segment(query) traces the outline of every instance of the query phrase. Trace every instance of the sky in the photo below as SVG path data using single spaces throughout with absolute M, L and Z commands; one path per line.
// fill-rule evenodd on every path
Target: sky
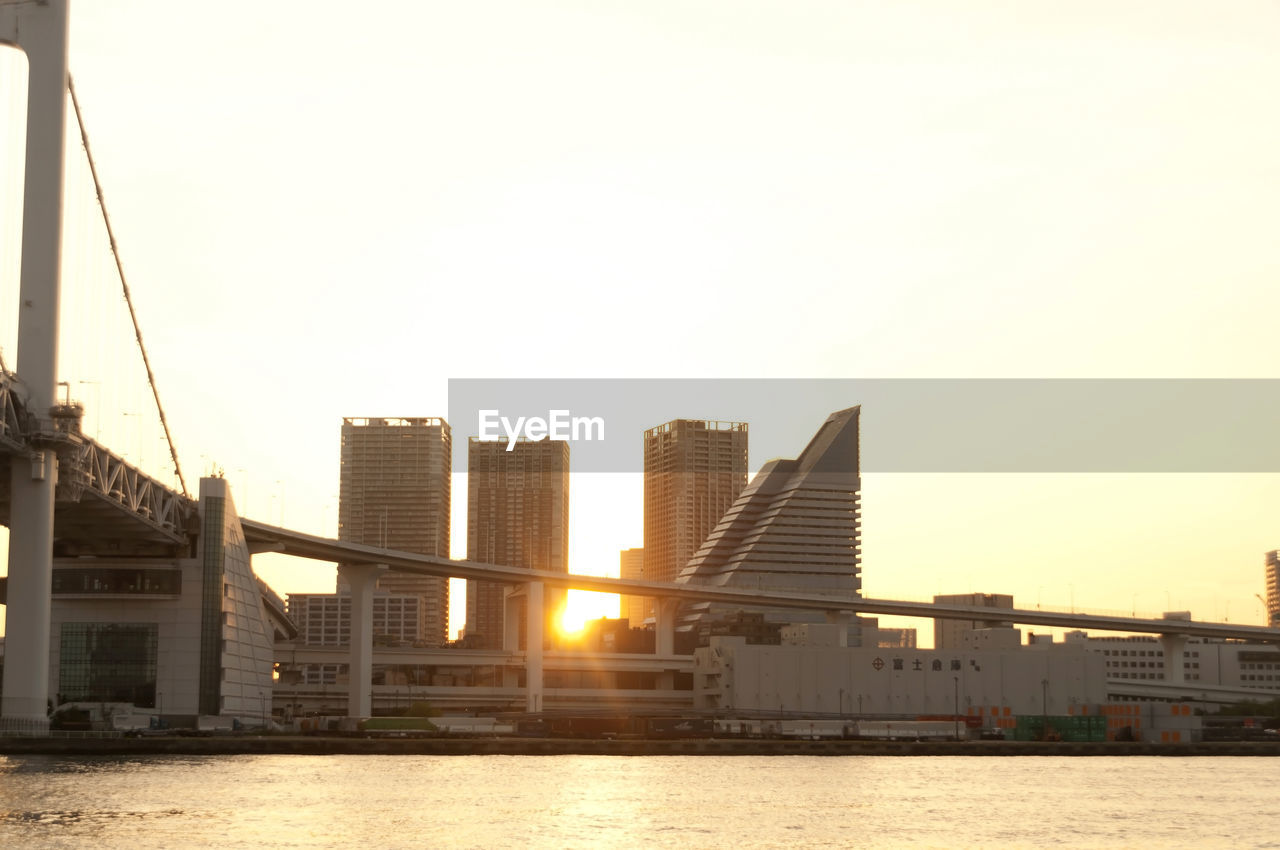
M 70 64 L 146 344 L 187 479 L 221 468 L 246 516 L 336 534 L 339 430 L 343 416 L 447 416 L 447 381 L 462 378 L 856 378 L 1278 378 L 1280 115 L 1270 107 L 1280 83 L 1280 8 L 1270 2 L 885 3 L 831 2 L 580 2 L 177 4 L 173 2 L 73 3 Z M 1198 619 L 1262 622 L 1263 553 L 1280 545 L 1280 474 L 903 474 L 863 476 L 863 586 L 866 596 L 919 599 L 938 593 L 1013 593 L 1019 605 L 1155 613 L 1189 608 Z M 157 465 L 163 449 L 128 349 L 132 344 L 75 140 L 68 158 L 68 238 L 83 245 L 65 265 L 63 380 L 90 407 L 85 428 Z M 570 571 L 608 574 L 643 535 L 640 475 L 577 474 L 571 484 Z M 0 94 L 7 106 L 0 228 L 0 351 L 14 363 L 15 102 L 21 100 L 21 64 L 0 56 Z M 332 590 L 333 567 L 259 556 L 254 565 L 279 593 Z M 453 554 L 465 554 L 465 476 L 454 475 Z

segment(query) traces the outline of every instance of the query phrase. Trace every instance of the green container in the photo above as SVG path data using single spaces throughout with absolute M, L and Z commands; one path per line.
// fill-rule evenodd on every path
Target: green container
M 1052 737 L 1058 740 L 1076 742 L 1094 742 L 1106 740 L 1106 718 L 1102 716 L 1058 716 L 1022 715 L 1017 717 L 1013 738 L 1019 741 L 1029 741 L 1046 740 Z M 1047 722 L 1049 735 L 1045 735 Z

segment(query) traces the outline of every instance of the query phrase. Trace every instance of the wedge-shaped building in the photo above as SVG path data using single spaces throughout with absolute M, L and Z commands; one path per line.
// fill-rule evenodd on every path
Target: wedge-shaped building
M 229 728 L 236 721 L 248 725 L 264 724 L 270 716 L 276 640 L 295 637 L 296 630 L 286 614 L 284 602 L 252 572 L 251 553 L 225 479 L 204 477 L 190 524 L 184 529 L 188 540 L 163 556 L 155 552 L 108 552 L 121 540 L 104 540 L 101 555 L 54 558 L 52 579 L 49 691 L 54 708 L 65 703 L 130 705 L 144 714 L 160 717 L 174 727 L 195 726 L 200 719 L 221 718 Z
M 768 462 L 741 493 L 678 577 L 676 581 L 723 587 L 825 595 L 847 599 L 860 595 L 860 531 L 859 406 L 832 413 L 797 459 L 781 459 Z M 730 615 L 735 609 L 711 603 L 695 603 L 682 610 L 680 629 L 696 629 L 700 622 Z M 766 620 L 784 623 L 823 621 L 825 615 L 786 609 L 765 609 Z M 850 644 L 856 643 L 856 634 L 849 634 Z

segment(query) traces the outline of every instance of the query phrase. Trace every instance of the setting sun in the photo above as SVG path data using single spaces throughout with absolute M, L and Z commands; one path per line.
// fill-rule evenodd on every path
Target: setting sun
M 604 617 L 618 617 L 619 595 L 591 591 L 569 590 L 564 610 L 560 619 L 560 629 L 563 634 L 570 635 L 581 632 L 587 621 Z

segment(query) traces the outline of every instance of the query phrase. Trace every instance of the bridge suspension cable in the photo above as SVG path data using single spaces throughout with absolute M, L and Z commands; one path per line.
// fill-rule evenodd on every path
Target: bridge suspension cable
M 190 496 L 159 395 L 157 386 L 144 343 L 112 227 L 88 138 L 72 77 L 68 74 L 67 85 L 94 187 L 118 275 L 148 380 L 176 474 L 184 496 Z

